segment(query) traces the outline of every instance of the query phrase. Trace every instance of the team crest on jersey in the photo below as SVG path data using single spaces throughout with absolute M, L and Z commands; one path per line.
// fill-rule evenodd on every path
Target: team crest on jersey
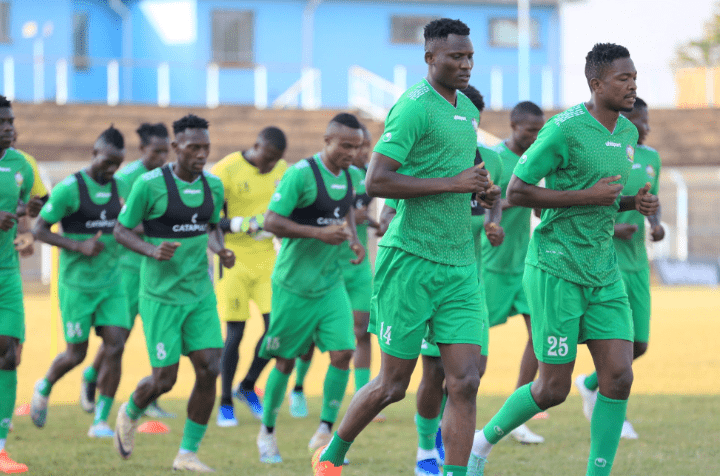
M 649 177 L 654 178 L 655 178 L 655 174 L 656 174 L 654 169 L 651 164 L 646 167 L 646 172 Z
M 23 175 L 19 172 L 18 171 L 15 175 L 15 179 L 18 187 L 21 187 L 24 181 L 24 179 Z
M 634 155 L 635 151 L 633 147 L 630 145 L 628 145 L 626 149 L 628 161 L 632 163 L 634 162 Z

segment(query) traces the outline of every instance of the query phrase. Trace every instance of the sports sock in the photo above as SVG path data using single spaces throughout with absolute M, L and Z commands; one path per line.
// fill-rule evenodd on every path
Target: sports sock
M 181 452 L 192 452 L 196 453 L 207 429 L 208 425 L 204 425 L 194 422 L 188 418 L 185 424 L 182 441 L 180 447 Z
M 254 357 L 250 367 L 244 379 L 240 385 L 241 388 L 247 390 L 254 390 L 255 384 L 259 378 L 260 375 L 269 362 L 270 361 L 259 356 L 265 336 L 264 332 L 256 344 Z M 266 312 L 263 317 L 266 332 L 269 327 L 269 322 L 270 314 Z
M 336 419 L 345 394 L 350 375 L 350 370 L 341 370 L 329 364 L 324 383 L 322 407 L 320 419 L 327 422 L 334 423 Z
M 326 449 L 320 458 L 320 461 L 328 461 L 336 466 L 342 466 L 346 455 L 352 443 L 341 439 L 336 431 Z
M 52 385 L 47 378 L 43 378 L 40 382 L 39 389 L 39 393 L 45 397 L 49 397 L 50 394 L 52 389 Z
M 418 435 L 418 448 L 425 450 L 431 450 L 435 449 L 435 443 L 436 435 L 439 425 L 439 417 L 431 419 L 427 419 L 416 413 L 415 418 L 416 427 Z
M 16 402 L 17 384 L 17 370 L 0 370 L 0 388 L 4 389 L 0 393 L 0 423 L 0 439 L 5 440 L 9 431 L 10 423 L 12 419 L 14 408 Z
M 278 411 L 283 402 L 290 375 L 283 373 L 275 367 L 274 367 L 269 374 L 265 390 L 262 423 L 269 428 L 273 428 L 276 422 Z
M 355 391 L 357 392 L 365 385 L 370 381 L 370 368 L 354 368 Z
M 443 476 L 466 476 L 467 472 L 467 466 L 463 466 L 443 465 Z
M 134 392 L 130 397 L 127 404 L 126 409 L 126 413 L 130 418 L 132 420 L 136 420 L 140 418 L 143 414 L 146 408 L 139 408 L 134 401 Z
M 538 407 L 533 398 L 531 392 L 532 382 L 517 389 L 506 401 L 499 411 L 482 430 L 488 443 L 495 444 L 511 431 L 527 421 L 542 410 Z
M 589 375 L 585 378 L 584 383 L 585 387 L 590 390 L 597 390 L 599 385 L 598 382 L 597 372 L 593 372 L 593 373 Z
M 296 388 L 298 387 L 303 388 L 304 380 L 312 361 L 311 360 L 306 362 L 299 358 L 296 358 L 295 365 L 296 378 L 295 383 Z
M 100 394 L 95 406 L 95 415 L 93 425 L 97 424 L 101 422 L 107 422 L 113 403 L 114 398 Z
M 614 400 L 598 394 L 591 421 L 591 444 L 587 470 L 587 476 L 606 476 L 610 474 L 616 453 L 619 445 L 623 423 L 626 416 L 628 400 Z
M 97 381 L 98 373 L 95 369 L 94 367 L 90 366 L 84 370 L 83 375 L 83 379 L 87 382 L 93 383 Z

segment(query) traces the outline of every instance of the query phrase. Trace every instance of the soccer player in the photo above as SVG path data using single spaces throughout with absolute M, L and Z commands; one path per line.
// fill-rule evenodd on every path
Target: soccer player
M 154 124 L 144 123 L 136 131 L 140 139 L 140 146 L 141 158 L 127 165 L 117 172 L 116 178 L 123 180 L 127 185 L 129 191 L 134 183 L 143 174 L 162 166 L 166 162 L 169 151 L 170 142 L 167 127 L 161 123 Z M 128 302 L 128 308 L 131 328 L 133 327 L 138 311 L 141 256 L 123 247 L 120 252 L 120 262 L 123 288 Z M 95 386 L 105 353 L 105 348 L 101 344 L 92 366 L 86 368 L 81 379 L 80 405 L 86 412 L 93 412 L 95 405 Z M 165 411 L 155 401 L 146 409 L 145 416 L 156 418 L 171 418 L 176 415 Z
M 14 150 L 20 153 L 31 166 L 34 174 L 34 180 L 31 192 L 31 200 L 27 202 L 28 209 L 26 211 L 28 216 L 31 218 L 37 217 L 42 206 L 49 199 L 49 193 L 47 188 L 41 178 L 38 166 L 35 158 L 26 152 L 17 148 L 16 147 L 18 132 L 15 130 L 11 147 Z
M 257 439 L 261 463 L 277 463 L 283 461 L 278 451 L 275 427 L 279 407 L 282 403 L 295 358 L 305 353 L 313 342 L 322 352 L 329 351 L 330 363 L 324 383 L 321 423 L 309 443 L 311 449 L 327 444 L 344 396 L 350 373 L 349 366 L 355 344 L 354 340 L 351 304 L 343 282 L 340 258 L 346 240 L 355 254 L 354 264 L 361 264 L 366 252 L 358 240 L 353 209 L 354 189 L 349 169 L 364 140 L 360 122 L 354 115 L 343 113 L 335 116 L 326 127 L 323 150 L 311 158 L 301 160 L 286 172 L 269 205 L 264 228 L 284 240 L 272 275 L 272 310 L 270 322 L 260 356 L 267 358 L 276 357 L 276 362 L 266 384 L 262 424 Z
M 491 327 L 505 323 L 509 317 L 519 314 L 523 316 L 528 332 L 528 340 L 523 354 L 516 388 L 526 385 L 534 380 L 538 366 L 537 359 L 534 354 L 530 321 L 530 312 L 522 285 L 524 263 L 530 238 L 530 209 L 509 205 L 506 196 L 507 187 L 519 159 L 534 142 L 545 121 L 542 110 L 533 102 L 525 101 L 516 105 L 510 113 L 511 137 L 495 147 L 503 163 L 503 174 L 495 182 L 500 185 L 502 196 L 501 204 L 503 212 L 500 225 L 506 235 L 502 246 L 496 246 L 486 237 L 482 237 L 483 259 L 483 280 Z M 511 436 L 521 443 L 536 444 L 543 443 L 545 438 L 536 434 L 524 424 L 511 431 Z
M 180 355 L 188 355 L 194 368 L 196 379 L 188 404 L 188 413 L 179 452 L 173 463 L 173 469 L 209 472 L 214 471 L 198 459 L 197 452 L 205 433 L 214 404 L 222 345 L 222 338 L 215 294 L 208 270 L 207 248 L 218 255 L 223 266 L 232 268 L 236 256 L 224 246 L 222 233 L 217 226 L 224 201 L 223 183 L 218 178 L 203 170 L 209 153 L 210 144 L 207 121 L 194 115 L 187 115 L 173 123 L 174 139 L 171 145 L 177 161 L 143 174 L 136 182 L 115 228 L 115 235 L 119 243 L 142 255 L 139 308 L 153 374 L 140 381 L 128 401 L 121 406 L 118 413 L 114 443 L 122 458 L 129 459 L 134 447 L 134 438 L 138 420 L 151 402 L 172 389 L 177 378 Z M 142 223 L 144 240 L 132 230 Z
M 0 288 L 0 296 L 2 311 L 0 322 L 0 397 L 0 473 L 19 473 L 28 471 L 28 467 L 11 459 L 5 448 L 7 436 L 11 425 L 17 393 L 17 368 L 19 364 L 20 349 L 25 337 L 24 309 L 21 277 L 17 252 L 13 245 L 17 232 L 17 214 L 18 202 L 29 202 L 34 184 L 33 169 L 19 152 L 11 148 L 15 133 L 14 126 L 14 116 L 11 104 L 4 96 L 0 96 L 0 156 L 2 163 L 0 170 L 0 240 L 2 253 L 0 263 L 0 277 L 2 281 Z
M 257 379 L 269 361 L 258 356 L 264 335 L 259 340 L 256 346 L 254 358 L 246 376 L 233 393 L 232 385 L 239 359 L 239 348 L 244 332 L 246 323 L 250 316 L 249 301 L 255 302 L 263 317 L 265 329 L 268 327 L 271 307 L 271 282 L 270 278 L 276 257 L 271 234 L 261 232 L 265 212 L 276 187 L 288 166 L 282 158 L 286 148 L 286 136 L 278 127 L 266 127 L 259 134 L 253 146 L 246 150 L 232 153 L 216 164 L 211 171 L 223 181 L 225 193 L 227 219 L 221 220 L 221 228 L 226 228 L 226 244 L 236 255 L 236 266 L 223 273 L 219 283 L 219 292 L 223 306 L 227 332 L 222 358 L 221 382 L 222 388 L 220 407 L 217 417 L 217 425 L 222 427 L 237 426 L 232 399 L 233 394 L 242 402 L 246 404 L 255 418 L 262 419 L 262 405 L 254 389 Z
M 444 366 L 448 397 L 443 423 L 446 451 L 444 475 L 464 476 L 471 446 L 476 410 L 475 402 L 480 378 L 481 348 L 486 346 L 488 333 L 486 309 L 480 295 L 472 232 L 471 211 L 468 202 L 472 193 L 478 193 L 480 201 L 494 201 L 500 193 L 489 195 L 488 171 L 476 165 L 478 110 L 460 90 L 467 87 L 473 65 L 473 50 L 468 28 L 462 21 L 446 19 L 434 20 L 424 27 L 425 61 L 428 66 L 428 76 L 408 89 L 389 112 L 384 131 L 374 150 L 366 180 L 368 195 L 400 199 L 396 215 L 380 243 L 371 306 L 370 330 L 378 336 L 382 354 L 380 374 L 355 394 L 346 414 L 328 446 L 318 449 L 313 458 L 314 475 L 340 475 L 347 450 L 358 435 L 384 407 L 403 398 L 427 332 L 427 342 L 438 344 Z
M 543 209 L 541 222 L 532 235 L 527 256 L 523 282 L 531 313 L 534 350 L 539 362 L 539 376 L 537 380 L 516 390 L 484 428 L 476 433 L 469 465 L 471 475 L 483 474 L 486 459 L 494 445 L 504 436 L 539 412 L 563 402 L 572 386 L 572 374 L 578 343 L 586 343 L 594 359 L 598 373 L 599 393 L 591 425 L 591 443 L 586 475 L 605 476 L 610 474 L 619 442 L 632 381 L 633 328 L 627 294 L 622 282 L 612 238 L 617 211 L 636 210 L 647 216 L 655 214 L 658 206 L 657 197 L 649 193 L 651 183 L 646 183 L 635 196 L 619 196 L 632 168 L 638 136 L 637 128 L 619 112 L 631 110 L 635 101 L 637 73 L 627 48 L 614 44 L 596 44 L 586 57 L 585 73 L 591 92 L 591 101 L 576 105 L 549 120 L 541 130 L 537 140 L 519 160 L 507 190 L 507 198 L 512 205 Z M 535 186 L 544 177 L 546 188 Z
M 43 207 L 34 229 L 35 238 L 61 248 L 59 264 L 59 300 L 67 349 L 54 359 L 45 377 L 36 383 L 31 402 L 31 419 L 38 428 L 45 426 L 49 398 L 53 385 L 68 372 L 82 363 L 86 356 L 91 327 L 103 340 L 104 356 L 98 377 L 99 402 L 95 409 L 95 418 L 88 433 L 89 437 L 112 437 L 113 433 L 107 422 L 109 414 L 120 379 L 124 346 L 131 324 L 127 309 L 126 296 L 122 290 L 119 260 L 120 248 L 111 233 L 128 192 L 126 183 L 113 177 L 125 157 L 124 139 L 120 131 L 111 126 L 100 135 L 94 145 L 92 161 L 88 167 L 68 177 L 54 187 L 49 200 Z M 51 232 L 51 226 L 59 221 L 62 226 L 62 234 Z
M 650 295 L 650 270 L 645 243 L 645 218 L 635 210 L 619 213 L 614 228 L 614 243 L 620 270 L 627 293 L 632 313 L 634 333 L 633 359 L 637 359 L 647 351 L 649 338 L 651 302 Z M 658 152 L 644 144 L 650 129 L 648 122 L 648 106 L 641 98 L 636 98 L 633 110 L 622 114 L 637 127 L 639 137 L 631 172 L 622 193 L 627 194 L 637 193 L 647 182 L 651 183 L 650 193 L 656 195 L 658 191 L 661 162 Z M 583 399 L 583 409 L 586 417 L 591 421 L 594 405 L 597 399 L 598 376 L 596 372 L 588 376 L 582 374 L 574 381 Z M 665 234 L 664 229 L 660 223 L 659 208 L 657 214 L 646 217 L 651 226 L 650 235 L 653 242 L 661 241 Z M 626 419 L 622 426 L 621 438 L 637 439 L 638 435 L 630 422 Z

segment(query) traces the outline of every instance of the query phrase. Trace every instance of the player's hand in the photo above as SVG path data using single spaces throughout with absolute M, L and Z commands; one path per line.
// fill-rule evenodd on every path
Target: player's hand
M 358 241 L 350 243 L 350 248 L 355 254 L 357 259 L 350 260 L 350 263 L 355 265 L 359 264 L 364 260 L 366 253 L 364 246 L 360 243 Z
M 453 183 L 452 191 L 456 193 L 478 193 L 485 192 L 490 188 L 491 184 L 489 173 L 486 169 L 482 168 L 484 162 L 465 170 L 456 176 L 452 177 Z
M 15 249 L 23 258 L 31 256 L 34 252 L 34 238 L 31 232 L 26 232 L 24 233 L 19 233 L 13 242 Z
M 484 227 L 486 235 L 489 241 L 493 247 L 499 246 L 503 243 L 505 235 L 503 228 L 494 222 L 485 223 Z
M 490 188 L 485 192 L 481 192 L 476 195 L 476 197 L 483 208 L 488 209 L 492 209 L 496 202 L 501 196 L 501 191 L 499 187 L 491 182 Z
M 181 243 L 177 242 L 169 242 L 163 241 L 160 245 L 156 246 L 152 256 L 155 259 L 159 261 L 165 261 L 169 260 L 173 257 L 175 252 L 177 248 L 181 246 Z
M 620 239 L 625 240 L 630 240 L 635 232 L 638 230 L 638 226 L 633 224 L 618 223 L 614 225 L 614 236 Z
M 34 218 L 38 216 L 43 206 L 43 201 L 40 196 L 34 195 L 28 202 L 26 206 L 26 213 L 30 218 Z
M 368 222 L 368 209 L 366 206 L 362 206 L 364 207 L 356 208 L 354 212 L 355 218 L 355 222 L 357 225 L 362 224 Z
M 338 245 L 350 239 L 351 235 L 344 225 L 329 225 L 329 226 L 318 228 L 317 233 L 317 239 L 325 243 L 332 245 Z
M 234 266 L 236 258 L 233 251 L 226 248 L 217 253 L 221 264 L 226 268 L 231 268 Z
M 649 193 L 651 185 L 648 181 L 643 188 L 639 190 L 635 197 L 635 207 L 640 213 L 646 216 L 650 216 L 656 214 L 659 207 L 659 202 L 658 197 Z
M 16 214 L 11 213 L 3 211 L 0 211 L 0 230 L 4 231 L 8 231 L 13 228 L 18 220 L 18 218 Z
M 597 183 L 587 190 L 590 195 L 590 203 L 593 205 L 606 206 L 610 206 L 614 204 L 623 188 L 622 184 L 617 184 L 610 183 L 621 179 L 620 174 L 615 176 L 602 178 Z
M 660 224 L 656 224 L 658 225 L 653 226 L 650 233 L 651 239 L 654 242 L 658 242 L 664 239 L 665 235 L 665 231 L 663 226 Z
M 106 246 L 99 239 L 103 233 L 99 230 L 93 237 L 88 239 L 81 242 L 78 249 L 79 252 L 86 256 L 91 257 L 97 256 L 104 248 Z

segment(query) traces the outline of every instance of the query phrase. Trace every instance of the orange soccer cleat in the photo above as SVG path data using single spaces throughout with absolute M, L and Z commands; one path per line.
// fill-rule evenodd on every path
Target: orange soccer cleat
M 342 465 L 338 466 L 333 465 L 330 461 L 320 461 L 321 456 L 324 451 L 327 447 L 327 445 L 325 445 L 316 450 L 313 456 L 312 460 L 313 476 L 341 476 Z
M 21 464 L 16 462 L 11 459 L 7 452 L 3 449 L 0 453 L 0 473 L 9 474 L 13 474 L 27 472 L 28 468 L 25 464 Z

